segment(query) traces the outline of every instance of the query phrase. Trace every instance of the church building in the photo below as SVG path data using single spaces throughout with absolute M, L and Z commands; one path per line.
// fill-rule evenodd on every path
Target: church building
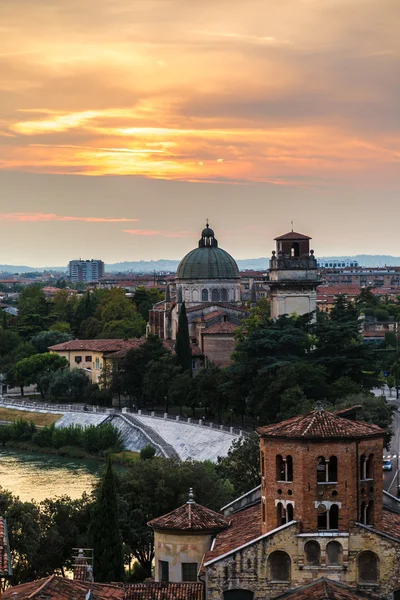
M 237 264 L 231 255 L 220 247 L 213 231 L 207 222 L 206 226 L 203 230 L 197 247 L 189 252 L 181 261 L 177 270 L 174 289 L 168 286 L 165 300 L 155 305 L 149 313 L 148 331 L 157 335 L 162 339 L 176 341 L 179 316 L 183 301 L 185 303 L 192 346 L 193 367 L 194 371 L 207 365 L 208 360 L 219 367 L 228 366 L 235 344 L 234 333 L 249 310 L 243 306 L 241 296 L 241 280 Z
M 258 429 L 260 441 L 261 485 L 240 497 L 216 513 L 196 504 L 191 493 L 187 504 L 169 514 L 149 522 L 155 533 L 156 581 L 187 582 L 204 581 L 206 600 L 257 600 L 285 598 L 297 600 L 334 598 L 344 600 L 372 598 L 395 600 L 400 599 L 400 514 L 383 507 L 382 464 L 384 431 L 377 426 L 352 419 L 348 412 L 333 414 L 318 406 L 311 413 Z

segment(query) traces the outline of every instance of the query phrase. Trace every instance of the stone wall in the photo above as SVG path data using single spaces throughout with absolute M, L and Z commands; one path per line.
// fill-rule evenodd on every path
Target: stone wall
M 235 347 L 235 340 L 233 334 L 217 334 L 207 335 L 207 330 L 205 329 L 202 335 L 203 341 L 203 352 L 209 361 L 220 367 L 225 367 L 229 365 L 231 361 L 230 359 Z
M 211 534 L 197 534 L 188 535 L 171 532 L 161 531 L 154 531 L 155 560 L 155 581 L 161 581 L 161 577 L 159 561 L 166 561 L 169 565 L 169 582 L 182 582 L 182 563 L 196 563 L 199 569 L 204 555 L 211 547 Z
M 266 598 L 273 598 L 287 590 L 296 588 L 323 577 L 349 585 L 368 592 L 387 596 L 391 592 L 400 589 L 400 543 L 365 528 L 357 527 L 355 531 L 349 535 L 345 534 L 315 535 L 305 536 L 301 534 L 297 524 L 293 523 L 226 557 L 206 567 L 207 600 L 221 600 L 225 591 L 231 589 L 244 589 L 254 591 L 254 600 L 262 600 Z M 367 585 L 359 584 L 357 561 L 359 554 L 366 550 L 372 550 L 379 558 L 379 578 L 377 584 Z M 268 558 L 275 551 L 286 552 L 290 558 L 290 583 L 272 581 Z M 321 548 L 321 564 L 317 566 L 310 566 L 305 563 L 304 554 L 304 545 L 311 540 L 319 541 Z M 326 546 L 331 541 L 337 541 L 343 546 L 343 563 L 339 566 L 328 566 L 326 559 Z

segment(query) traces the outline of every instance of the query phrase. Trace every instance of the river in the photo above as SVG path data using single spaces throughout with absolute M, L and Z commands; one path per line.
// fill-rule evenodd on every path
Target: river
M 32 453 L 5 448 L 0 448 L 0 486 L 18 496 L 24 501 L 34 500 L 38 502 L 46 498 L 51 498 L 56 496 L 67 495 L 74 499 L 78 498 L 85 492 L 90 493 L 98 478 L 104 463 L 93 460 L 74 459 L 52 455 Z

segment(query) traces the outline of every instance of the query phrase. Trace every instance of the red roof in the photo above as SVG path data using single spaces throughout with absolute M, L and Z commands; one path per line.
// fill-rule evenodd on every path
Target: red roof
M 164 583 L 151 582 L 126 586 L 124 600 L 204 600 L 204 585 L 202 582 L 190 583 Z
M 46 597 L 47 600 L 70 600 L 74 598 L 83 600 L 90 589 L 91 591 L 90 596 L 91 600 L 123 600 L 125 591 L 124 587 L 116 585 L 110 584 L 90 583 L 51 575 L 50 577 L 43 578 L 36 581 L 23 584 L 9 588 L 2 594 L 2 600 L 13 600 L 15 592 L 18 594 L 18 600 L 29 600 Z
M 188 501 L 187 503 L 171 512 L 167 514 L 149 521 L 148 525 L 154 529 L 181 531 L 215 531 L 224 529 L 229 527 L 230 519 L 218 513 L 200 505 L 192 501 Z
M 259 502 L 257 504 L 231 515 L 231 524 L 229 528 L 224 530 L 217 534 L 214 544 L 213 549 L 206 553 L 203 559 L 203 564 L 227 553 L 257 538 L 262 535 L 261 520 L 261 507 Z
M 400 513 L 394 512 L 384 507 L 382 513 L 382 518 L 381 527 L 379 530 L 386 534 L 400 539 Z
M 276 600 L 283 600 L 287 598 L 290 600 L 358 600 L 376 599 L 376 595 L 372 596 L 362 591 L 360 591 L 344 584 L 325 579 L 320 579 L 293 590 L 289 591 L 275 597 Z
M 9 551 L 9 547 L 6 522 L 1 516 L 0 518 L 0 576 L 6 576 L 10 575 L 12 570 L 11 568 Z
M 118 352 L 122 350 L 128 350 L 140 347 L 145 342 L 145 338 L 134 338 L 130 339 L 106 339 L 84 340 L 72 340 L 49 347 L 49 349 L 55 352 L 72 351 L 87 351 L 110 352 Z
M 303 234 L 292 231 L 275 238 L 276 241 L 285 240 L 308 240 L 313 239 Z
M 225 322 L 219 322 L 203 330 L 202 331 L 202 335 L 226 334 L 231 334 L 238 329 L 238 325 L 227 321 Z
M 314 410 L 305 416 L 301 415 L 279 423 L 258 428 L 257 432 L 261 437 L 309 439 L 365 438 L 372 437 L 384 437 L 385 431 L 376 425 L 358 421 L 354 421 L 344 418 L 325 410 L 321 407 Z

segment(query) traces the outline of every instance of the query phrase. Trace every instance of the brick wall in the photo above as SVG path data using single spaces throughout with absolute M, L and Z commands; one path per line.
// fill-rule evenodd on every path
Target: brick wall
M 203 352 L 211 362 L 220 367 L 224 367 L 230 364 L 230 359 L 235 347 L 235 342 L 233 334 L 231 335 L 226 334 L 216 335 L 217 334 L 209 335 L 203 334 Z

